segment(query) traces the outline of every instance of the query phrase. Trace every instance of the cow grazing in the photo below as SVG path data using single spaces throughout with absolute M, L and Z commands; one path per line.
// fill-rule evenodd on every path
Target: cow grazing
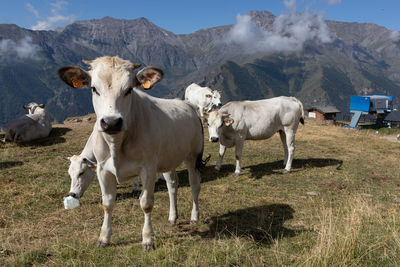
M 32 102 L 28 104 L 23 106 L 29 113 L 9 122 L 7 126 L 5 138 L 6 141 L 17 142 L 27 142 L 46 137 L 51 133 L 52 127 L 50 120 L 47 115 L 44 109 L 44 104 L 39 104 Z
M 85 192 L 92 181 L 95 175 L 95 171 L 97 162 L 93 152 L 93 137 L 96 133 L 97 129 L 94 129 L 89 138 L 83 150 L 80 155 L 74 155 L 68 158 L 70 161 L 70 165 L 68 170 L 71 180 L 71 184 L 69 194 L 71 196 L 78 199 L 83 196 L 84 192 Z M 132 193 L 137 196 L 138 196 L 140 192 L 140 186 L 138 180 L 138 176 L 133 179 L 133 188 Z M 163 178 L 163 174 L 159 174 L 157 182 Z
M 212 91 L 210 88 L 206 87 L 202 87 L 194 83 L 193 83 L 187 87 L 185 91 L 185 100 L 197 107 L 198 107 L 199 111 L 201 117 L 204 117 L 204 111 L 209 112 L 212 108 L 214 105 L 218 107 L 222 105 L 220 100 L 221 96 L 219 92 L 216 90 Z
M 235 146 L 236 165 L 235 174 L 239 175 L 241 171 L 241 167 L 240 163 L 244 141 L 247 140 L 257 140 L 268 139 L 277 132 L 279 132 L 284 149 L 284 163 L 285 167 L 284 172 L 290 172 L 295 148 L 295 135 L 300 121 L 304 125 L 304 113 L 302 103 L 297 99 L 293 97 L 285 97 L 283 96 L 274 98 L 256 101 L 236 101 L 225 104 L 220 110 L 209 112 L 207 120 L 210 142 L 220 142 L 219 158 L 214 169 L 220 170 L 223 158 L 226 148 Z
M 93 139 L 93 150 L 97 163 L 97 176 L 101 187 L 104 212 L 104 219 L 98 243 L 102 247 L 110 242 L 111 232 L 111 216 L 115 201 L 117 183 L 123 182 L 139 175 L 142 181 L 143 189 L 140 199 L 140 203 L 145 219 L 142 234 L 143 249 L 148 250 L 152 248 L 154 243 L 153 239 L 154 234 L 151 221 L 151 214 L 154 203 L 154 192 L 156 173 L 163 172 L 167 184 L 170 200 L 169 224 L 174 224 L 177 218 L 177 176 L 175 170 L 183 161 L 187 167 L 192 190 L 193 204 L 191 216 L 191 221 L 199 221 L 198 197 L 200 189 L 200 176 L 199 169 L 202 165 L 203 143 L 203 137 L 202 126 L 195 110 L 182 100 L 171 100 L 155 98 L 139 90 L 141 88 L 150 89 L 163 78 L 163 71 L 154 67 L 147 67 L 136 73 L 133 70 L 141 66 L 116 57 L 101 57 L 91 61 L 83 61 L 90 66 L 89 72 L 74 66 L 67 66 L 59 69 L 59 77 L 66 83 L 72 87 L 77 88 L 91 87 L 93 105 L 97 117 Z
M 83 150 L 80 155 L 74 155 L 68 158 L 70 161 L 70 165 L 68 171 L 71 179 L 71 183 L 69 195 L 76 198 L 80 198 L 86 190 L 92 181 L 95 175 L 94 171 L 96 167 L 96 159 L 93 152 L 93 140 L 96 133 L 95 129 L 91 134 Z

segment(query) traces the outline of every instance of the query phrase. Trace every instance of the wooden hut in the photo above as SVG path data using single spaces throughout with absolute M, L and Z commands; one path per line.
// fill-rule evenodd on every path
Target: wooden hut
M 335 107 L 333 106 L 316 106 L 318 107 L 314 107 L 307 109 L 309 118 L 313 118 L 317 119 L 324 120 L 336 121 L 336 114 L 342 112 Z

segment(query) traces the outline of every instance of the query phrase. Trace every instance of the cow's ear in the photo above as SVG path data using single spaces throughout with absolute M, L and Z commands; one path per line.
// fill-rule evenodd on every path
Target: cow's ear
M 39 104 L 40 109 L 41 108 L 44 108 L 46 106 L 43 104 Z
M 156 83 L 162 80 L 164 74 L 162 70 L 158 68 L 154 67 L 146 67 L 138 72 L 136 75 L 136 79 L 134 79 L 133 86 L 134 87 L 141 87 L 147 90 L 152 88 Z
M 229 127 L 232 123 L 233 125 L 234 120 L 232 118 L 228 117 L 224 119 L 224 122 L 225 126 Z
M 206 94 L 206 98 L 211 98 L 213 96 L 210 94 Z
M 229 127 L 234 121 L 230 116 L 230 114 L 224 113 L 222 114 L 220 115 L 222 115 L 222 119 L 225 126 Z
M 91 84 L 91 78 L 89 74 L 85 71 L 78 67 L 72 66 L 67 66 L 60 68 L 58 71 L 59 78 L 63 81 L 70 86 L 74 88 L 82 88 L 89 87 Z

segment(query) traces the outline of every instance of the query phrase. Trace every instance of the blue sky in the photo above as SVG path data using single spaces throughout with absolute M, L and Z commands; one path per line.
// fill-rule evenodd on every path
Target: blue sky
M 106 1 L 98 0 L 2 0 L 0 6 L 0 24 L 6 23 L 16 24 L 21 27 L 32 29 L 51 29 L 64 26 L 76 20 L 98 19 L 107 16 L 123 19 L 133 19 L 141 17 L 145 17 L 160 27 L 175 33 L 190 33 L 200 29 L 235 23 L 237 14 L 243 15 L 252 10 L 266 10 L 278 15 L 289 11 L 290 7 L 294 8 L 298 11 L 308 10 L 317 14 L 324 14 L 326 19 L 350 22 L 371 22 L 386 27 L 391 30 L 400 30 L 400 0 L 223 0 L 203 0 L 199 1 L 187 0 L 150 0 L 146 1 L 128 0 L 111 0 Z

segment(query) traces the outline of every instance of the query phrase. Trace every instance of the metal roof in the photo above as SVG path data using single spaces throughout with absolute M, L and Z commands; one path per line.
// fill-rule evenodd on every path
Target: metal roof
M 307 110 L 309 111 L 316 110 L 324 114 L 333 113 L 338 113 L 342 112 L 339 110 L 334 106 L 314 106 L 316 107 L 312 107 Z
M 387 121 L 400 121 L 400 111 L 393 111 L 391 112 L 386 116 L 384 120 Z

